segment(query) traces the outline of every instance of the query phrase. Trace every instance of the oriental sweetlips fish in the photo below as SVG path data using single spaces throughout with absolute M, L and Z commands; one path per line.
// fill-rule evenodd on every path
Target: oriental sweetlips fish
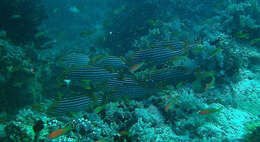
M 69 80 L 71 80 L 71 84 L 76 85 L 80 85 L 82 81 L 86 80 L 90 80 L 92 82 L 90 83 L 100 84 L 104 83 L 110 79 L 115 78 L 119 78 L 120 75 L 119 74 L 114 72 L 114 73 L 100 67 L 90 66 L 83 66 L 79 67 L 71 68 L 71 69 L 67 71 L 66 78 Z
M 160 42 L 155 42 L 151 44 L 151 48 L 135 51 L 129 58 L 106 55 L 95 56 L 90 59 L 87 55 L 80 53 L 72 53 L 65 56 L 60 59 L 59 63 L 65 67 L 65 70 L 59 79 L 67 84 L 67 88 L 74 89 L 82 88 L 79 91 L 85 90 L 85 94 L 95 94 L 95 92 L 103 92 L 104 95 L 85 95 L 56 99 L 49 110 L 56 113 L 65 113 L 83 110 L 97 106 L 105 101 L 121 98 L 134 99 L 140 99 L 155 94 L 164 85 L 186 79 L 193 71 L 180 64 L 176 65 L 171 63 L 176 61 L 176 59 L 182 59 L 186 56 L 187 50 L 193 47 L 186 44 L 186 42 L 176 41 L 164 41 Z
M 59 62 L 62 65 L 67 68 L 78 66 L 84 66 L 88 65 L 89 59 L 90 58 L 86 55 L 81 53 L 71 52 L 73 53 L 68 54 L 60 59 Z
M 152 48 L 140 50 L 135 52 L 131 57 L 131 60 L 132 64 L 137 64 L 144 61 L 145 62 L 151 65 L 158 65 L 163 64 L 168 61 L 172 60 L 174 57 L 179 56 L 186 54 L 186 48 L 188 45 L 187 46 L 185 42 L 178 41 L 163 41 L 159 42 L 153 42 L 151 46 Z
M 104 57 L 96 61 L 93 65 L 96 66 L 104 68 L 112 71 L 123 70 L 128 68 L 126 64 L 122 59 L 123 58 L 112 56 L 106 56 L 108 57 Z
M 60 114 L 64 113 L 75 112 L 87 110 L 90 108 L 94 108 L 93 107 L 101 104 L 103 96 L 93 95 L 80 95 L 82 96 L 77 96 L 65 98 L 60 98 L 55 100 L 53 104 L 48 108 L 47 112 L 51 114 Z
M 133 55 L 132 60 L 133 64 L 137 64 L 141 62 L 145 62 L 151 65 L 159 65 L 164 63 L 172 59 L 177 56 L 180 56 L 184 54 L 184 50 L 182 49 L 177 49 L 161 48 L 150 48 L 152 49 L 147 49 L 138 51 Z
M 112 95 L 116 97 L 122 97 L 132 99 L 137 99 L 142 98 L 148 95 L 154 94 L 156 91 L 155 89 L 143 87 L 142 84 L 138 83 L 137 81 L 132 79 L 133 78 L 127 78 L 123 80 L 121 80 L 113 79 L 108 82 L 108 87 L 112 88 L 113 90 Z

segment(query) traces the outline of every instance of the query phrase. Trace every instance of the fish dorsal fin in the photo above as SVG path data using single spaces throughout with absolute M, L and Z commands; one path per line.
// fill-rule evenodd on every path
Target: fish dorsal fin
M 99 61 L 100 61 L 106 57 L 106 55 L 98 55 L 93 57 L 92 57 L 89 62 L 90 65 L 94 65 L 93 64 L 98 62 Z

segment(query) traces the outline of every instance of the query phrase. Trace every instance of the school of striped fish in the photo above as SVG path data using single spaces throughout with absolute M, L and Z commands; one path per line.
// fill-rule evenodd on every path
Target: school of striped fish
M 56 113 L 64 113 L 87 110 L 87 109 L 96 107 L 107 102 L 120 99 L 142 99 L 147 96 L 156 95 L 160 88 L 173 82 L 185 79 L 191 75 L 192 71 L 186 69 L 185 66 L 178 65 L 174 65 L 175 60 L 179 59 L 183 56 L 187 56 L 187 52 L 192 47 L 181 41 L 163 41 L 151 43 L 151 48 L 136 51 L 131 55 L 127 57 L 119 57 L 107 55 L 92 57 L 89 62 L 89 56 L 81 53 L 74 52 L 66 55 L 59 60 L 58 64 L 63 67 L 64 71 L 60 80 L 62 82 L 66 82 L 68 88 L 73 87 L 87 90 L 86 95 L 78 95 L 67 97 L 62 97 L 58 99 L 55 99 L 49 110 Z M 94 93 L 96 92 L 104 92 L 102 93 Z

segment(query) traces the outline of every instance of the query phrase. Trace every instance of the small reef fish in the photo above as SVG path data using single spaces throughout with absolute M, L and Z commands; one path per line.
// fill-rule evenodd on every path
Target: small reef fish
M 43 49 L 50 48 L 55 44 L 57 43 L 57 40 L 56 39 L 48 41 L 41 45 L 40 46 L 39 48 Z
M 94 109 L 94 112 L 97 113 L 98 113 L 105 109 L 105 105 L 101 105 L 103 106 L 99 106 Z
M 32 110 L 39 111 L 43 111 L 44 109 L 44 107 L 42 105 L 38 104 L 32 106 Z
M 153 47 L 158 47 L 156 48 L 161 47 L 167 47 L 172 48 L 178 50 L 179 50 L 185 46 L 185 42 L 179 41 L 161 41 L 157 42 L 154 42 L 150 45 Z
M 92 85 L 91 80 L 84 80 L 80 81 L 82 82 L 84 88 L 88 90 L 91 90 L 92 89 Z
M 115 70 L 126 69 L 127 67 L 126 63 L 119 57 L 112 56 L 108 56 L 106 57 L 105 57 L 97 61 L 92 65 L 96 66 L 101 67 L 111 70 Z
M 69 11 L 76 14 L 77 13 L 81 12 L 80 11 L 76 6 L 73 6 L 69 8 Z
M 107 89 L 113 90 L 112 94 L 111 95 L 118 98 L 123 98 L 136 99 L 145 97 L 151 94 L 156 92 L 156 90 L 154 89 L 142 87 L 135 79 L 131 78 L 125 78 L 124 80 L 112 79 L 108 81 L 107 85 Z
M 119 86 L 122 86 L 126 84 L 130 85 L 128 84 L 134 85 L 138 85 L 138 82 L 132 78 L 135 78 L 133 77 L 126 77 L 122 80 L 114 78 L 109 80 L 108 80 L 107 84 L 107 88 L 115 88 Z
M 64 82 L 66 85 L 67 86 L 69 86 L 71 82 L 71 80 L 65 79 Z
M 50 139 L 54 139 L 59 137 L 60 136 L 64 135 L 73 129 L 70 127 L 65 127 L 67 128 L 58 129 L 49 134 L 48 138 Z
M 25 84 L 22 82 L 17 82 L 12 86 L 19 88 L 20 88 Z
M 91 35 L 95 33 L 95 31 L 87 28 L 78 34 L 81 36 L 87 36 Z
M 62 9 L 58 8 L 55 8 L 53 11 L 53 13 L 56 13 L 60 11 Z
M 18 19 L 22 17 L 21 15 L 17 14 L 13 15 L 12 14 L 11 19 Z
M 160 65 L 165 63 L 171 60 L 175 57 L 177 56 L 181 56 L 185 53 L 184 48 L 178 49 L 174 49 L 174 50 L 170 48 L 152 48 L 148 49 L 142 50 L 135 52 L 135 53 L 132 57 L 132 63 L 135 64 L 142 62 L 146 62 L 152 65 Z
M 123 76 L 119 78 L 113 78 L 108 80 L 106 84 L 106 89 L 109 90 L 116 88 L 120 86 L 122 86 L 126 84 L 138 85 L 139 84 L 136 80 L 134 75 L 130 73 L 127 73 L 123 74 Z
M 160 86 L 163 86 L 165 82 L 177 81 L 173 83 L 178 83 L 176 87 L 178 88 L 182 86 L 183 82 L 178 81 L 190 76 L 191 73 L 182 63 L 174 66 L 168 62 L 174 62 L 177 60 L 186 59 L 185 49 L 187 45 L 185 42 L 164 41 L 162 42 L 155 42 L 152 44 L 152 48 L 140 50 L 131 54 L 127 60 L 123 58 L 107 55 L 103 55 L 95 56 L 89 59 L 89 56 L 79 53 L 71 53 L 61 58 L 59 63 L 64 66 L 66 70 L 59 80 L 68 85 L 73 89 L 78 89 L 90 93 L 90 95 L 71 96 L 67 98 L 61 97 L 52 104 L 47 111 L 57 114 L 61 114 L 79 111 L 83 111 L 89 109 L 99 114 L 104 108 L 103 106 L 98 106 L 108 99 L 118 98 L 122 99 L 139 99 L 156 93 Z M 170 107 L 175 101 L 170 100 L 164 110 L 168 111 Z M 97 89 L 101 95 L 95 94 Z M 109 97 L 102 95 L 107 93 Z M 120 70 L 122 69 L 128 69 L 126 70 Z M 100 86 L 100 90 L 97 86 Z
M 250 43 L 252 45 L 259 45 L 260 43 L 260 37 L 258 37 L 256 38 L 251 40 Z
M 122 136 L 128 136 L 129 135 L 129 131 L 125 130 L 123 130 L 118 133 Z
M 168 111 L 170 107 L 173 103 L 173 101 L 172 101 L 166 105 L 165 110 L 166 111 Z
M 210 53 L 209 58 L 210 58 L 216 55 L 222 51 L 222 49 L 220 48 L 216 48 L 215 50 Z
M 241 32 L 236 32 L 235 35 L 237 38 L 244 39 L 249 39 L 249 34 L 247 33 L 242 32 L 240 31 Z
M 54 102 L 49 108 L 49 109 L 46 111 L 50 113 L 61 114 L 65 114 L 71 112 L 76 112 L 86 110 L 90 107 L 97 104 L 97 105 L 101 103 L 102 99 L 102 96 L 86 95 L 82 96 L 77 96 L 65 98 L 59 99 L 55 101 Z
M 217 109 L 216 108 L 212 108 L 204 109 L 199 111 L 199 114 L 203 115 L 210 114 L 214 113 L 219 112 L 224 108 L 222 107 L 221 107 Z
M 8 120 L 8 116 L 7 113 L 3 113 L 1 114 L 0 115 L 0 123 L 6 122 Z
M 176 102 L 177 102 L 178 96 L 174 96 L 174 98 L 165 106 L 164 110 L 167 111 L 168 111 L 171 106 Z
M 178 89 L 182 87 L 184 83 L 185 82 L 181 81 L 176 85 L 176 89 Z
M 158 27 L 162 25 L 162 23 L 157 20 L 148 20 L 147 23 L 152 26 L 154 27 Z
M 46 35 L 48 33 L 44 31 L 39 31 L 41 32 L 37 32 L 34 37 L 37 39 L 42 37 Z
M 71 52 L 73 53 L 70 53 L 60 58 L 58 62 L 59 64 L 63 65 L 63 66 L 68 68 L 76 66 L 84 66 L 88 65 L 89 59 L 90 58 L 86 55 L 81 53 Z
M 210 83 L 206 85 L 204 89 L 205 91 L 211 88 L 213 88 L 214 84 L 215 83 Z M 214 82 L 213 80 L 212 82 Z
M 178 79 L 182 79 L 188 76 L 190 74 L 188 73 L 184 70 L 176 68 L 166 68 L 168 69 L 163 69 L 155 71 L 151 73 L 150 80 L 152 80 L 156 82 L 165 81 L 169 81 L 173 80 L 174 81 L 178 81 Z
M 65 78 L 71 80 L 71 85 L 80 85 L 82 84 L 82 80 L 89 80 L 94 83 L 101 84 L 99 83 L 103 83 L 110 79 L 114 78 L 118 78 L 121 76 L 117 73 L 111 72 L 107 70 L 100 67 L 90 66 L 84 66 L 80 67 L 75 67 L 64 72 L 66 73 L 68 78 Z
M 33 73 L 35 73 L 35 69 L 34 68 L 30 68 L 30 72 Z
M 133 73 L 134 73 L 138 70 L 143 66 L 144 66 L 144 64 L 146 63 L 142 62 L 141 63 L 133 65 L 130 69 L 130 72 Z
M 205 75 L 205 77 L 211 77 L 211 81 L 207 84 L 206 85 L 204 89 L 205 91 L 209 89 L 214 87 L 215 81 L 215 79 L 214 72 L 206 72 Z
M 193 48 L 192 48 L 195 52 L 199 52 L 204 50 L 204 46 L 200 45 L 197 46 Z

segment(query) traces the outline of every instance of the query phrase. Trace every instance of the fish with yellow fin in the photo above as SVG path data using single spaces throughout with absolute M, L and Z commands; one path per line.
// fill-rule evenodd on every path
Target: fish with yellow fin
M 218 108 L 212 108 L 204 109 L 199 111 L 199 114 L 203 115 L 210 114 L 214 113 L 219 112 L 224 108 L 222 107 Z
M 136 64 L 131 67 L 130 70 L 131 73 L 134 73 L 138 70 L 144 66 L 145 62 L 141 62 L 141 63 Z
M 54 139 L 66 134 L 67 133 L 72 130 L 72 127 L 71 126 L 67 126 L 67 127 L 55 130 L 56 131 L 51 132 L 48 136 L 49 139 Z

